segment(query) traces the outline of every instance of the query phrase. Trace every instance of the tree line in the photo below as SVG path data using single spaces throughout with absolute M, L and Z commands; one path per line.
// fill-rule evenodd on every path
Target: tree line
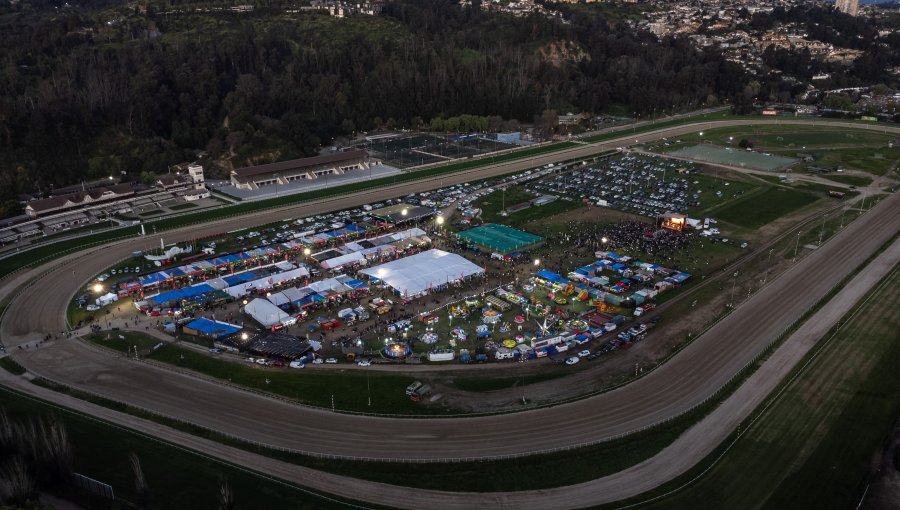
M 0 215 L 15 212 L 16 195 L 113 175 L 133 180 L 148 179 L 175 163 L 196 159 L 204 151 L 212 173 L 231 167 L 310 155 L 337 138 L 379 128 L 484 127 L 484 118 L 531 122 L 549 110 L 600 112 L 613 106 L 644 114 L 696 107 L 712 97 L 729 98 L 739 95 L 748 81 L 741 68 L 712 50 L 697 51 L 686 38 L 657 38 L 588 12 L 568 11 L 566 24 L 537 15 L 521 18 L 460 7 L 455 0 L 397 0 L 387 3 L 381 16 L 339 20 L 316 12 L 286 15 L 283 8 L 260 5 L 251 13 L 167 14 L 168 5 L 149 4 L 145 12 L 122 7 L 63 9 L 21 3 L 0 7 L 0 64 L 4 70 L 0 75 Z M 578 50 L 555 60 L 546 58 L 541 50 L 557 42 Z

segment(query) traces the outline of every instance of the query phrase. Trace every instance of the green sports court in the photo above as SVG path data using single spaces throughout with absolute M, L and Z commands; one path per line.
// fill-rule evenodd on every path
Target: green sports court
M 543 241 L 542 237 L 504 225 L 491 223 L 457 233 L 457 240 L 470 246 L 474 246 L 480 249 L 505 255 L 519 251 L 525 251 L 539 246 Z

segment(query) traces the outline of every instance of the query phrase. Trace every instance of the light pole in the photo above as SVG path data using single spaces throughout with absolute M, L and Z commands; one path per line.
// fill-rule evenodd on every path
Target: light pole
M 770 262 L 772 254 L 774 250 L 774 248 L 773 248 L 769 250 L 769 254 L 767 258 L 766 269 L 763 281 L 763 285 L 765 285 L 767 281 L 767 278 L 770 267 Z
M 794 254 L 792 260 L 792 262 L 796 261 L 797 254 L 799 246 L 799 242 L 801 234 L 802 231 L 798 231 L 795 245 L 795 249 Z
M 739 273 L 739 272 L 736 271 L 733 275 L 733 284 L 729 306 L 731 308 L 735 307 L 734 306 L 734 294 L 736 286 L 736 279 Z
M 821 246 L 823 240 L 825 223 L 826 219 L 828 215 L 827 214 L 823 216 L 823 221 L 821 226 L 819 239 L 818 242 L 818 246 Z

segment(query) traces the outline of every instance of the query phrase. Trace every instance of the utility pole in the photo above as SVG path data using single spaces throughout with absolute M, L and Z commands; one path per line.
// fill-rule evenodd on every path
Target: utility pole
M 818 244 L 818 246 L 821 246 L 823 240 L 825 223 L 826 219 L 828 215 L 827 214 L 823 216 L 823 221 L 821 226 L 819 239 Z
M 734 294 L 736 287 L 736 279 L 739 273 L 739 272 L 736 271 L 733 275 L 733 284 L 730 301 L 729 306 L 730 308 L 734 308 Z
M 770 262 L 772 254 L 774 250 L 774 248 L 773 248 L 769 250 L 769 254 L 767 258 L 766 269 L 763 281 L 763 285 L 765 285 L 767 281 L 767 278 L 770 267 Z

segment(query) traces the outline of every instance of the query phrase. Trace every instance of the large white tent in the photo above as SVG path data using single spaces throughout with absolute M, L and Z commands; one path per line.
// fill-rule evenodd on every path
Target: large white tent
M 265 299 L 256 298 L 251 301 L 244 307 L 244 311 L 263 326 L 269 328 L 273 326 L 280 325 L 286 326 L 295 323 L 296 319 Z
M 412 297 L 424 294 L 431 289 L 440 287 L 453 282 L 465 279 L 474 275 L 483 274 L 485 270 L 461 256 L 440 250 L 434 249 L 362 270 L 361 273 L 384 282 L 391 287 L 400 295 L 406 297 Z

